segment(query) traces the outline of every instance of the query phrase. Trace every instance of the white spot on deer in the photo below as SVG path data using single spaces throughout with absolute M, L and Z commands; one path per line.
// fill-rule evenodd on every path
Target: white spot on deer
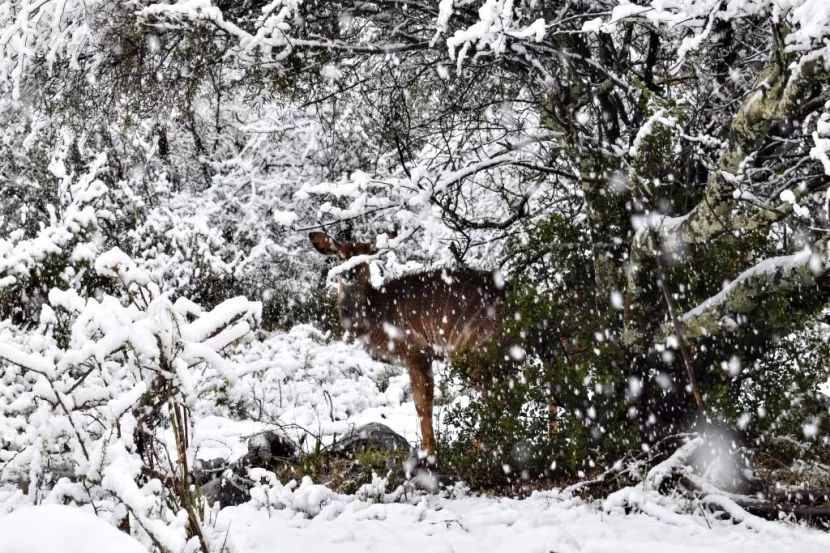
M 400 329 L 394 325 L 388 322 L 384 322 L 383 327 L 384 333 L 391 339 L 395 339 L 401 335 Z

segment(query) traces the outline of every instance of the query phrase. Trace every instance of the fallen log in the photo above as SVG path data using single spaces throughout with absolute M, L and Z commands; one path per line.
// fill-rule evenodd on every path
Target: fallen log
M 715 502 L 707 502 L 707 498 L 726 498 L 747 513 L 768 520 L 779 520 L 786 517 L 815 526 L 830 526 L 830 490 L 809 489 L 791 490 L 773 490 L 755 495 L 747 495 L 723 492 L 701 478 L 694 475 L 686 474 L 677 479 L 678 489 L 684 490 L 687 495 L 699 498 L 711 508 L 719 505 Z

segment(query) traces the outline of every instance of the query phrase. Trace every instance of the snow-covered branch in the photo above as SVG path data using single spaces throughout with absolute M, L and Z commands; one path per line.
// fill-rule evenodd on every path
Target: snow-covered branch
M 744 271 L 718 293 L 680 316 L 687 338 L 716 335 L 724 331 L 732 331 L 744 324 L 750 328 L 756 325 L 786 328 L 797 322 L 789 313 L 764 312 L 764 308 L 768 301 L 776 304 L 783 298 L 789 298 L 799 303 L 799 294 L 808 295 L 808 289 L 827 286 L 823 278 L 829 267 L 826 241 L 820 241 L 809 248 L 795 254 L 767 259 Z M 824 292 L 817 300 L 828 297 Z M 811 307 L 816 310 L 820 304 Z
M 752 184 L 746 177 L 747 166 L 757 154 L 756 150 L 775 137 L 769 134 L 773 123 L 800 117 L 807 101 L 811 83 L 825 74 L 822 65 L 811 58 L 795 64 L 795 69 L 785 71 L 776 61 L 766 67 L 731 122 L 732 139 L 721 157 L 717 168 L 710 175 L 705 193 L 697 205 L 684 215 L 676 217 L 658 215 L 645 218 L 634 240 L 634 246 L 638 254 L 652 255 L 664 249 L 650 242 L 654 234 L 669 249 L 681 254 L 687 246 L 705 243 L 737 229 L 747 233 L 767 227 L 801 211 L 798 202 L 823 192 L 830 186 L 830 171 L 824 179 L 817 179 L 807 187 L 799 179 L 799 175 L 790 171 L 789 181 L 784 181 L 770 197 L 766 198 L 752 192 Z M 814 137 L 816 145 L 811 154 L 816 159 L 822 160 L 824 126 L 820 121 Z

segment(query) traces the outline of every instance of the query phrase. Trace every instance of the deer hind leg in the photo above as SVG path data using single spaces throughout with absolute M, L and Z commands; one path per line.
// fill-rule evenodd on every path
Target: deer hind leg
M 419 353 L 410 357 L 407 363 L 409 370 L 412 393 L 420 423 L 421 433 L 421 447 L 429 455 L 434 455 L 436 450 L 433 426 L 433 408 L 434 382 L 431 367 L 431 356 Z

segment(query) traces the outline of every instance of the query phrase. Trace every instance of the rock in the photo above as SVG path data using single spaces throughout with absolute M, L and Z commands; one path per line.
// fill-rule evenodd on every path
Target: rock
M 299 453 L 298 447 L 288 438 L 285 436 L 273 431 L 268 431 L 252 436 L 248 441 L 248 451 L 241 461 L 243 465 L 250 467 L 256 466 L 267 467 L 276 459 L 283 459 L 292 460 L 297 458 Z
M 249 488 L 251 482 L 238 481 L 236 475 L 229 471 L 224 475 L 216 477 L 206 483 L 201 487 L 201 491 L 208 504 L 211 506 L 218 501 L 221 507 L 234 506 L 247 502 L 250 498 Z
M 271 469 L 276 462 L 282 460 L 295 461 L 299 455 L 299 448 L 289 439 L 275 431 L 267 431 L 252 436 L 247 443 L 247 453 L 235 462 L 229 463 L 225 458 L 198 462 L 194 469 L 193 482 L 201 486 L 201 492 L 210 506 L 218 501 L 222 507 L 238 505 L 250 499 L 249 489 L 252 484 L 247 477 L 248 469 L 255 467 Z
M 247 469 L 238 462 L 230 464 L 227 460 L 219 458 L 211 460 L 200 460 L 195 464 L 192 477 L 192 482 L 200 487 L 201 493 L 211 507 L 217 500 L 222 507 L 239 505 L 249 500 L 249 492 L 250 482 L 245 482 L 243 474 Z
M 332 453 L 346 455 L 353 455 L 358 452 L 370 450 L 392 452 L 410 452 L 411 444 L 403 437 L 384 424 L 378 423 L 370 423 L 354 429 L 332 445 L 328 450 Z
M 220 459 L 199 462 L 195 468 L 193 481 L 201 486 L 201 491 L 210 506 L 218 501 L 222 507 L 238 505 L 249 500 L 252 483 L 248 477 L 248 469 L 258 467 L 279 472 L 280 466 L 297 464 L 301 454 L 300 450 L 292 441 L 276 432 L 269 431 L 252 436 L 248 441 L 248 453 L 233 463 Z M 336 471 L 342 481 L 354 481 L 356 485 L 363 484 L 375 469 L 379 472 L 396 469 L 401 480 L 404 476 L 400 461 L 411 452 L 411 444 L 404 438 L 385 425 L 377 423 L 370 423 L 354 429 L 323 452 L 329 458 L 324 464 L 325 470 Z M 378 456 L 373 456 L 367 463 L 367 459 L 355 460 L 355 455 L 365 451 L 378 452 Z
M 227 460 L 220 458 L 208 460 L 197 459 L 193 467 L 192 476 L 192 482 L 197 485 L 203 485 L 212 480 L 230 466 Z

